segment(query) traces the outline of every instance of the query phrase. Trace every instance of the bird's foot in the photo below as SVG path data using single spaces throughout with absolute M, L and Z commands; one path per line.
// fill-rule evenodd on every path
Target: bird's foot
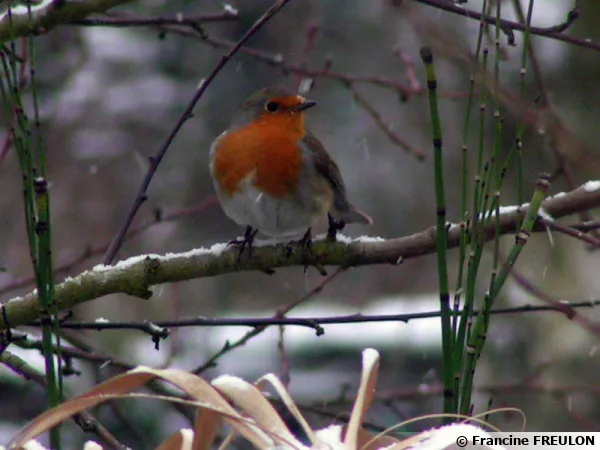
M 241 262 L 241 258 L 245 250 L 247 250 L 249 260 L 252 257 L 253 245 L 258 229 L 254 229 L 250 226 L 247 226 L 243 238 L 230 241 L 228 245 L 235 246 L 239 248 L 238 256 L 237 259 L 238 263 Z
M 301 248 L 302 254 L 302 258 L 304 265 L 304 271 L 306 272 L 309 265 L 314 265 L 317 270 L 324 276 L 328 275 L 324 268 L 320 263 L 314 262 L 315 258 L 312 249 L 312 231 L 310 227 L 308 229 L 301 239 L 290 241 L 286 246 L 288 258 L 296 253 L 296 249 Z
M 245 249 L 247 250 L 248 256 L 248 260 L 252 258 L 254 240 L 259 229 L 254 229 L 250 226 L 247 226 L 243 238 L 230 241 L 228 245 L 233 246 L 239 247 L 239 250 L 237 259 L 238 265 L 240 262 Z M 262 271 L 268 275 L 273 275 L 275 272 L 275 270 L 268 268 L 263 270 Z
M 301 248 L 302 253 L 302 257 L 304 264 L 305 273 L 309 264 L 309 260 L 312 259 L 312 232 L 310 226 L 301 239 L 297 240 L 290 241 L 286 246 L 288 258 L 295 254 L 297 248 Z
M 337 232 L 343 230 L 345 226 L 345 222 L 342 220 L 335 220 L 332 215 L 328 213 L 328 224 L 327 240 L 331 242 L 335 242 L 336 238 Z
M 295 254 L 297 248 L 301 247 L 303 258 L 312 253 L 312 232 L 310 226 L 301 239 L 297 240 L 292 240 L 286 245 L 287 255 L 288 258 Z

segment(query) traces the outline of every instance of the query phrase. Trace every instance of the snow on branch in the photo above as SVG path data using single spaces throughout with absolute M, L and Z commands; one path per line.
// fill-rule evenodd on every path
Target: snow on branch
M 263 245 L 255 247 L 251 260 L 245 253 L 238 263 L 238 248 L 228 248 L 227 244 L 215 244 L 209 249 L 201 248 L 182 253 L 161 255 L 153 254 L 136 256 L 109 266 L 99 265 L 72 278 L 68 278 L 56 287 L 56 298 L 59 310 L 69 309 L 78 304 L 114 293 L 123 293 L 148 299 L 152 294 L 151 287 L 160 284 L 208 277 L 240 271 L 263 270 L 305 265 L 300 251 L 289 256 L 285 244 Z M 436 245 L 436 235 L 435 226 L 405 237 L 388 239 L 361 237 L 354 240 L 338 235 L 338 242 L 332 243 L 321 240 L 314 241 L 313 250 L 315 262 L 321 265 L 340 266 L 346 267 L 379 264 L 399 264 L 406 259 L 434 253 Z M 556 219 L 600 206 L 600 183 L 588 183 L 568 193 L 561 193 L 547 199 L 542 205 L 545 212 Z M 4 314 L 0 315 L 0 330 L 7 328 L 6 317 L 11 328 L 26 324 L 38 318 L 37 292 L 35 290 L 25 296 L 14 298 L 4 305 Z M 528 205 L 505 209 L 499 220 L 501 234 L 515 233 L 516 226 L 525 216 Z M 461 224 L 448 224 L 448 248 L 454 248 L 459 245 Z M 495 221 L 491 221 L 490 226 L 484 229 L 480 237 L 489 240 L 493 238 L 496 228 Z M 542 221 L 538 221 L 535 231 L 546 231 Z
M 114 7 L 127 3 L 133 0 L 66 0 L 60 3 L 55 0 L 44 0 L 40 3 L 31 7 L 31 19 L 27 6 L 19 6 L 11 8 L 11 15 L 7 10 L 0 14 L 0 42 L 4 42 L 12 38 L 35 34 L 44 33 L 62 23 L 75 20 L 82 19 L 93 13 L 102 13 Z

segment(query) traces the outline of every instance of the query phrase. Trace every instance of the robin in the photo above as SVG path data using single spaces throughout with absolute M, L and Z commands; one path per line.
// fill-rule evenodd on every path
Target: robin
M 288 243 L 288 249 L 295 245 L 301 245 L 309 251 L 312 240 L 311 228 L 316 222 L 327 214 L 329 222 L 328 239 L 335 241 L 336 233 L 348 223 L 372 224 L 372 218 L 355 208 L 348 200 L 345 186 L 339 168 L 320 142 L 305 126 L 305 111 L 316 105 L 316 101 L 309 100 L 286 88 L 278 87 L 268 87 L 257 92 L 247 99 L 231 126 L 212 143 L 210 151 L 210 170 L 217 196 L 226 215 L 240 225 L 246 225 L 245 238 L 235 240 L 230 243 L 240 246 L 240 257 L 246 247 L 250 256 L 254 239 L 258 231 L 268 236 L 276 238 L 290 238 L 304 233 L 302 239 Z

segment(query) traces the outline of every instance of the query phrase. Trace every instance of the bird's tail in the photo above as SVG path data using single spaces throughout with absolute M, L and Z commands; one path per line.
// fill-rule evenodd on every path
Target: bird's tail
M 353 206 L 350 206 L 349 211 L 342 214 L 341 217 L 342 220 L 347 223 L 358 223 L 367 225 L 371 225 L 373 223 L 373 219 L 368 215 L 359 210 Z

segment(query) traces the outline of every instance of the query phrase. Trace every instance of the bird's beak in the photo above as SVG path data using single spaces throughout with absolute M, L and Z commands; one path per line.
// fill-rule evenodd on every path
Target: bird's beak
M 301 112 L 312 107 L 316 105 L 318 103 L 315 101 L 309 100 L 305 100 L 300 103 L 291 109 L 295 112 Z

